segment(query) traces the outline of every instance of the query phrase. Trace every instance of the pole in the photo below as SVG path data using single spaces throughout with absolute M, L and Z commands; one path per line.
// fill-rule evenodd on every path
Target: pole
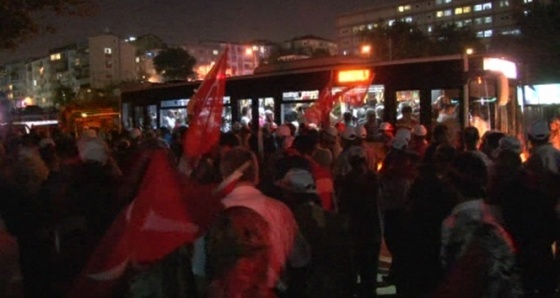
M 463 53 L 463 70 L 465 77 L 465 83 L 463 89 L 463 97 L 464 95 L 463 102 L 463 126 L 465 127 L 469 126 L 469 85 L 470 81 L 469 72 L 469 62 L 468 55 L 465 51 L 465 53 Z

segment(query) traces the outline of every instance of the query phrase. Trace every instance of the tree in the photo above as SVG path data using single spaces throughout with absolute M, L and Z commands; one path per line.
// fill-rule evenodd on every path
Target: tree
M 63 85 L 59 85 L 55 88 L 54 92 L 53 101 L 56 106 L 61 107 L 66 105 L 75 100 L 76 94 L 73 90 L 72 88 Z
M 560 37 L 558 33 L 560 30 L 560 1 L 556 0 L 546 4 L 536 1 L 527 6 L 523 9 L 519 9 L 517 16 L 521 33 L 521 45 L 523 46 L 519 54 L 522 60 L 526 65 L 530 81 L 548 82 L 557 81 L 560 79 L 560 47 Z
M 86 0 L 35 0 L 31 1 L 9 0 L 0 2 L 0 49 L 13 49 L 17 48 L 19 44 L 42 32 L 53 32 L 57 29 L 48 24 L 42 23 L 42 16 L 55 14 L 56 15 L 68 15 L 85 16 L 91 13 L 93 6 L 92 1 Z
M 440 25 L 435 27 L 432 33 L 432 39 L 433 45 L 430 52 L 433 55 L 447 55 L 464 53 L 467 48 L 470 48 L 479 53 L 485 51 L 485 47 L 480 38 L 477 38 L 475 33 L 469 26 L 458 27 L 454 24 L 447 24 L 445 25 Z
M 418 27 L 412 24 L 405 22 L 396 21 L 390 25 L 386 24 L 372 29 L 363 33 L 364 44 L 370 44 L 373 49 L 373 53 L 372 57 L 377 60 L 388 60 L 421 57 L 426 56 L 429 46 L 429 37 L 424 34 Z
M 166 48 L 159 53 L 153 60 L 154 66 L 158 73 L 165 77 L 166 80 L 184 80 L 195 75 L 193 68 L 196 63 L 196 59 L 189 54 L 188 52 L 181 48 Z

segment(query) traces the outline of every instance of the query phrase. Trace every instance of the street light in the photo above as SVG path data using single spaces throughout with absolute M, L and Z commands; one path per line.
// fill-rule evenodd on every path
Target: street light
M 368 57 L 368 58 L 371 57 L 371 52 L 372 50 L 371 45 L 367 44 L 366 45 L 362 45 L 361 50 L 361 54 Z

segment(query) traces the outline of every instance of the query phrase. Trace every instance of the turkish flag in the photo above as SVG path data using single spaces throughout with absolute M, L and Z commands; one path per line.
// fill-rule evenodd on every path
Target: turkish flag
M 362 82 L 358 83 L 350 88 L 350 89 L 345 91 L 343 95 L 342 100 L 347 104 L 354 107 L 361 107 L 365 103 L 364 101 L 368 92 L 368 90 L 373 80 L 374 76 L 373 73 L 367 80 Z
M 219 141 L 222 116 L 225 87 L 226 72 L 227 66 L 228 49 L 226 48 L 219 60 L 212 68 L 206 76 L 196 93 L 191 100 L 192 108 L 192 119 L 189 120 L 189 127 L 185 136 L 184 147 L 184 152 L 188 158 L 195 158 L 209 152 Z
M 325 87 L 321 90 L 317 102 L 313 105 L 307 110 L 305 115 L 308 122 L 317 124 L 321 124 L 322 127 L 326 127 L 330 126 L 330 114 L 338 98 L 354 88 L 356 86 L 350 86 L 346 87 L 332 95 L 332 81 L 329 81 Z
M 192 214 L 197 211 L 188 209 L 189 205 L 184 199 L 184 189 L 177 171 L 173 168 L 167 151 L 163 149 L 154 152 L 150 158 L 150 162 L 137 196 L 130 205 L 121 212 L 97 247 L 68 297 L 109 297 L 114 286 L 131 265 L 150 265 L 160 260 L 184 244 L 193 242 L 200 235 L 200 229 L 193 219 Z M 211 188 L 198 188 L 192 184 L 188 191 L 198 196 L 198 199 L 211 197 Z M 194 195 L 191 195 L 189 201 L 194 201 Z M 211 212 L 218 212 L 217 208 Z

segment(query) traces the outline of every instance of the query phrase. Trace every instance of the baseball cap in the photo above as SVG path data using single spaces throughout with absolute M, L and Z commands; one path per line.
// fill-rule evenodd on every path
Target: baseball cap
M 408 145 L 409 140 L 408 140 L 404 137 L 401 135 L 402 136 L 395 137 L 392 141 L 392 142 L 391 146 L 395 149 L 402 150 L 406 149 L 406 148 Z
M 395 135 L 395 138 L 400 138 L 404 139 L 407 143 L 410 141 L 411 137 L 411 133 L 409 129 L 405 128 L 402 128 L 398 129 Z
M 412 129 L 412 134 L 416 136 L 426 136 L 427 134 L 427 130 L 425 126 L 421 124 L 416 124 Z
M 309 171 L 299 168 L 295 168 L 288 171 L 281 180 L 276 181 L 275 185 L 283 189 L 293 193 L 316 193 L 316 187 L 315 182 L 312 175 Z
M 392 125 L 390 125 L 392 124 L 388 122 L 384 122 L 380 124 L 379 130 L 384 131 L 390 131 L 394 130 Z
M 499 142 L 499 146 L 492 153 L 493 157 L 495 158 L 499 156 L 501 152 L 506 151 L 511 151 L 517 154 L 521 154 L 522 150 L 522 144 L 516 137 L 507 135 L 500 138 Z
M 548 138 L 550 134 L 550 129 L 548 123 L 541 121 L 535 123 L 530 127 L 529 131 L 529 135 L 532 139 L 537 140 L 544 140 Z

